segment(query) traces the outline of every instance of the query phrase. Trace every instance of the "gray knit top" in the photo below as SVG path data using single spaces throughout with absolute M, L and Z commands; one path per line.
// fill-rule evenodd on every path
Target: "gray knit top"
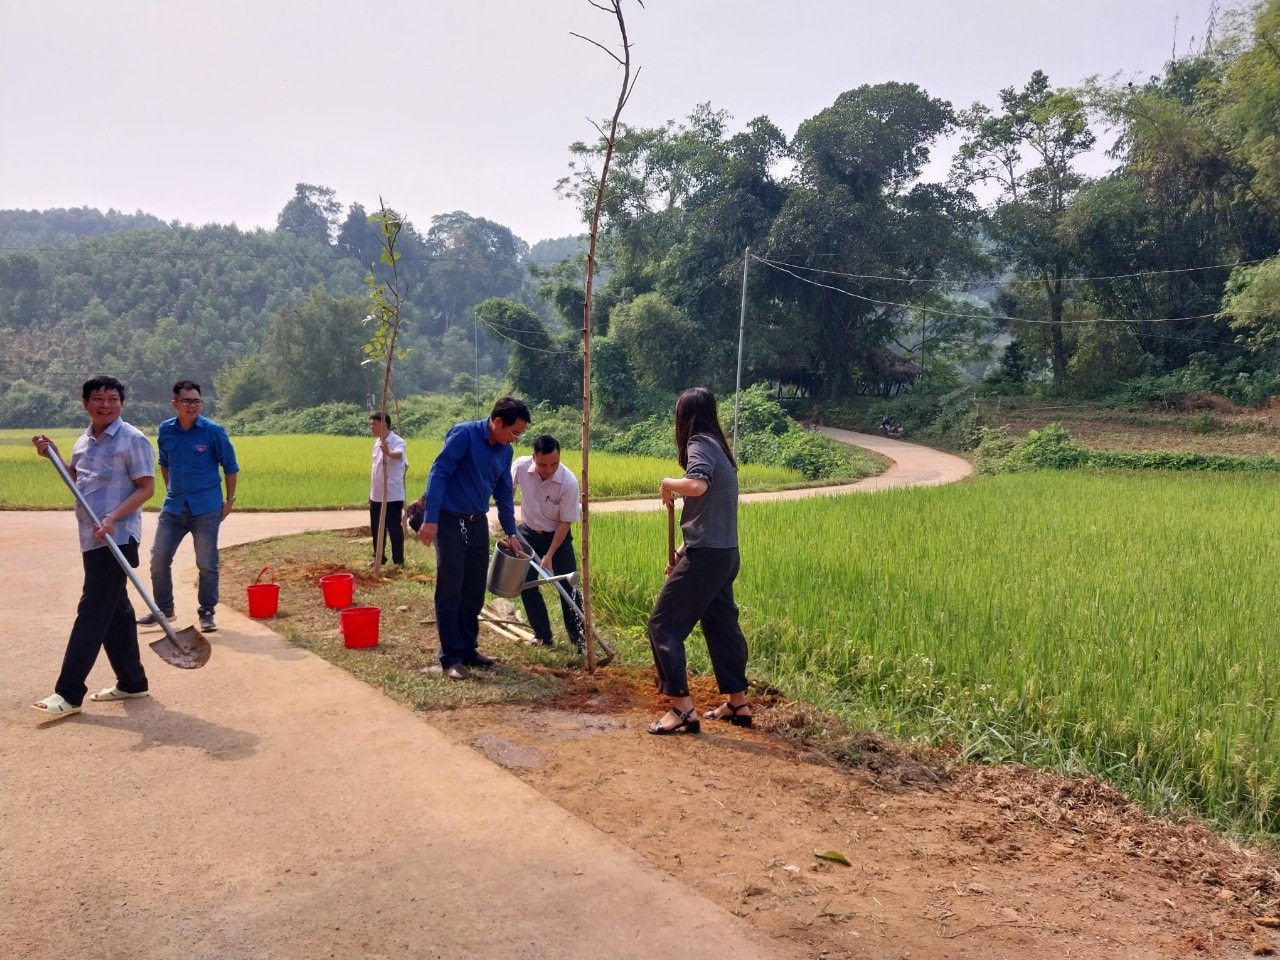
M 686 478 L 704 480 L 709 486 L 702 496 L 684 498 L 681 516 L 681 527 L 685 548 L 734 548 L 738 547 L 737 530 L 738 483 L 735 468 L 715 438 L 704 434 L 696 434 L 688 439 Z

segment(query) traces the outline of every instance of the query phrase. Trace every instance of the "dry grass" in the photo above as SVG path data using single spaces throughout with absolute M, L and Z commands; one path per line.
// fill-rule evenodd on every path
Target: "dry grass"
M 980 414 L 989 423 L 1005 425 L 1015 437 L 1051 423 L 1060 423 L 1083 448 L 1100 450 L 1145 452 L 1164 451 L 1242 455 L 1261 454 L 1280 456 L 1280 403 L 1273 399 L 1267 407 L 1256 409 L 1239 407 L 1217 396 L 1188 397 L 1175 408 L 1111 408 L 1089 403 L 1069 404 L 1045 404 L 1016 398 L 985 401 Z

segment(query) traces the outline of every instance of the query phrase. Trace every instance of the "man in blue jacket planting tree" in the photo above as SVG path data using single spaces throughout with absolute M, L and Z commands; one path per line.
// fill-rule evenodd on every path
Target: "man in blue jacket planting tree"
M 440 641 L 440 662 L 446 676 L 455 680 L 470 679 L 469 667 L 489 667 L 496 661 L 478 651 L 479 614 L 483 606 L 489 558 L 489 535 L 487 515 L 491 496 L 496 503 L 501 528 L 507 535 L 506 548 L 516 556 L 523 556 L 516 533 L 511 465 L 513 457 L 512 444 L 520 438 L 532 420 L 528 406 L 514 397 L 503 397 L 496 403 L 488 419 L 455 424 L 446 434 L 444 446 L 431 467 L 424 499 L 425 507 L 417 539 L 436 550 L 435 614 Z

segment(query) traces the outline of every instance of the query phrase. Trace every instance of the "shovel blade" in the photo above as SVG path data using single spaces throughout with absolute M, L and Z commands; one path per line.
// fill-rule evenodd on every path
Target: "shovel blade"
M 172 636 L 166 635 L 149 644 L 152 650 L 169 664 L 184 669 L 196 669 L 205 665 L 210 659 L 212 650 L 209 642 L 193 625 L 175 632 Z

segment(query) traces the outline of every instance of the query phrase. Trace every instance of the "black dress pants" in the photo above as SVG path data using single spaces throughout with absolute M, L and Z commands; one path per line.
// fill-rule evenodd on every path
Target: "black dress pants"
M 564 575 L 577 570 L 571 532 L 566 536 L 551 558 L 545 555 L 554 537 L 554 532 L 538 532 L 521 523 L 519 531 L 533 549 L 550 567 L 549 572 L 555 575 Z M 530 625 L 538 639 L 548 642 L 554 638 L 547 608 L 540 587 L 524 589 L 521 594 Z M 564 624 L 570 641 L 580 650 L 584 648 L 584 629 L 579 615 L 558 591 Z M 530 567 L 526 582 L 539 578 Z M 553 584 L 546 589 L 555 589 Z
M 386 539 L 390 539 L 391 551 L 390 558 L 392 563 L 403 566 L 404 562 L 404 533 L 402 524 L 404 501 L 391 501 L 386 504 L 387 508 L 386 527 L 383 546 L 383 559 L 387 560 Z M 377 552 L 377 533 L 380 520 L 382 503 L 370 500 L 369 504 L 371 535 L 373 546 L 373 554 L 376 560 Z
M 442 667 L 471 663 L 475 659 L 479 629 L 479 614 L 484 605 L 489 558 L 489 539 L 487 518 L 483 515 L 467 517 L 441 512 L 435 540 L 436 562 L 435 612 L 441 647 L 440 656 Z
M 107 545 L 82 553 L 84 581 L 76 619 L 69 638 L 55 692 L 73 705 L 81 705 L 87 692 L 86 680 L 94 665 L 100 650 L 104 650 L 116 676 L 116 686 L 122 691 L 136 693 L 148 690 L 148 681 L 140 658 L 135 613 L 127 594 L 127 576 Z M 132 568 L 137 568 L 139 561 L 139 543 L 131 540 L 118 546 Z

